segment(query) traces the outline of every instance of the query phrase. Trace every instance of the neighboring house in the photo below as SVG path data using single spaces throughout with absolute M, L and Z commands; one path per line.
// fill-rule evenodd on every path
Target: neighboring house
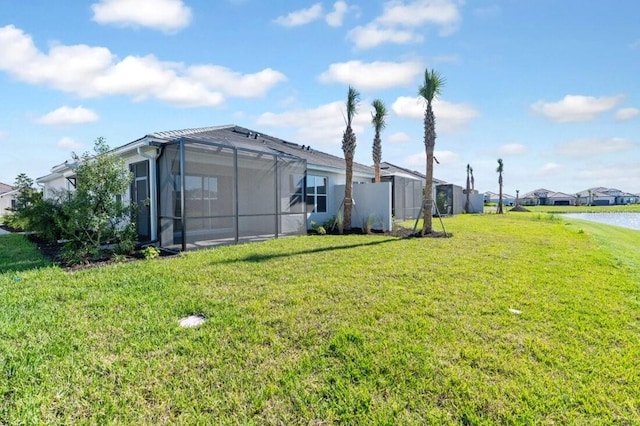
M 484 198 L 484 203 L 495 203 L 495 204 L 499 203 L 499 199 L 500 197 L 498 193 L 490 192 L 492 191 L 488 191 L 483 194 Z M 507 193 L 503 193 L 502 197 L 502 201 L 504 206 L 515 206 L 516 197 Z
M 635 195 L 614 188 L 594 187 L 582 191 L 575 195 L 579 198 L 579 203 L 583 205 L 621 205 L 637 203 L 639 198 Z
M 17 198 L 18 194 L 18 190 L 7 184 L 0 183 L 0 217 L 8 214 L 11 210 L 15 208 Z
M 186 250 L 190 248 L 271 238 L 280 236 L 304 234 L 313 222 L 320 224 L 337 215 L 344 197 L 345 159 L 315 150 L 309 146 L 292 143 L 237 126 L 222 126 L 152 133 L 111 151 L 123 158 L 135 176 L 127 198 L 138 205 L 137 222 L 138 242 L 158 243 L 163 248 Z M 355 213 L 352 226 L 361 227 L 357 221 L 368 215 L 374 215 L 382 228 L 391 229 L 391 187 L 389 183 L 358 185 L 372 182 L 375 173 L 371 167 L 354 163 L 354 189 Z M 44 187 L 44 197 L 52 197 L 58 188 L 73 189 L 75 164 L 67 162 L 52 168 L 51 173 L 36 180 Z M 368 198 L 379 200 L 375 205 Z
M 528 192 L 521 196 L 519 201 L 521 205 L 525 206 L 544 205 L 549 205 L 548 200 L 549 194 L 553 194 L 555 192 L 542 188 L 540 188 L 533 191 Z

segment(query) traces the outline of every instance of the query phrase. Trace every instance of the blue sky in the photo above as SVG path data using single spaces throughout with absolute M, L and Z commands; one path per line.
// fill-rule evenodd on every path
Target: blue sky
M 12 183 L 21 171 L 34 178 L 47 174 L 51 167 L 68 159 L 71 153 L 90 150 L 96 137 L 103 136 L 112 148 L 157 131 L 235 124 L 341 156 L 344 104 L 349 84 L 361 91 L 361 101 L 354 125 L 357 137 L 356 161 L 371 165 L 371 102 L 379 97 L 391 111 L 382 135 L 383 161 L 424 172 L 423 106 L 416 97 L 426 68 L 434 68 L 447 79 L 435 109 L 437 124 L 436 177 L 464 186 L 467 164 L 473 166 L 477 190 L 497 192 L 497 158 L 504 158 L 504 191 L 513 194 L 541 188 L 573 194 L 589 187 L 604 186 L 640 194 L 640 25 L 640 2 L 625 0 L 590 2 L 574 0 L 404 0 L 382 1 L 146 0 L 95 0 L 54 2 L 48 0 L 0 1 L 0 182 Z

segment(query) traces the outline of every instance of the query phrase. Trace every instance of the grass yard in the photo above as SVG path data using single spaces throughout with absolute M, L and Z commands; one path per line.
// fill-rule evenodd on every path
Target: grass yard
M 133 262 L 70 273 L 54 267 L 41 267 L 34 253 L 12 254 L 0 236 L 0 304 L 0 423 L 185 424 L 640 424 L 640 252 L 638 231 L 626 231 L 540 213 L 501 215 L 463 215 L 444 219 L 453 239 L 401 239 L 384 236 L 319 236 L 299 237 L 187 253 L 175 258 Z M 198 328 L 180 329 L 178 319 L 189 314 L 203 314 L 208 321 Z M 13 244 L 22 250 L 21 237 L 11 236 Z M 10 272 L 7 257 L 18 263 Z M 31 260 L 33 269 L 23 267 Z

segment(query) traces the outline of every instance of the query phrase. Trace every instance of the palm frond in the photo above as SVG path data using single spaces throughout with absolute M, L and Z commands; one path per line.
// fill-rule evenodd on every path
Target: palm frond
M 372 121 L 371 122 L 374 127 L 377 133 L 378 132 L 386 127 L 386 119 L 388 112 L 385 105 L 381 99 L 375 99 L 372 103 L 373 109 L 374 107 L 374 112 L 371 113 L 372 117 Z
M 347 117 L 347 125 L 350 126 L 353 118 L 357 112 L 358 106 L 360 99 L 360 93 L 356 89 L 349 85 L 346 107 Z
M 423 84 L 419 87 L 418 94 L 425 102 L 429 104 L 441 94 L 441 91 L 445 84 L 445 80 L 443 76 L 438 72 L 432 69 L 430 72 L 428 68 L 425 69 L 424 80 Z

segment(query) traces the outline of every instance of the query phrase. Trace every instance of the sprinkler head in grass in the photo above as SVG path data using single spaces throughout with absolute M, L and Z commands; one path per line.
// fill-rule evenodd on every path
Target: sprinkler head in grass
M 206 319 L 205 318 L 204 316 L 200 315 L 190 315 L 179 320 L 179 325 L 184 328 L 187 328 L 196 327 L 204 323 Z

